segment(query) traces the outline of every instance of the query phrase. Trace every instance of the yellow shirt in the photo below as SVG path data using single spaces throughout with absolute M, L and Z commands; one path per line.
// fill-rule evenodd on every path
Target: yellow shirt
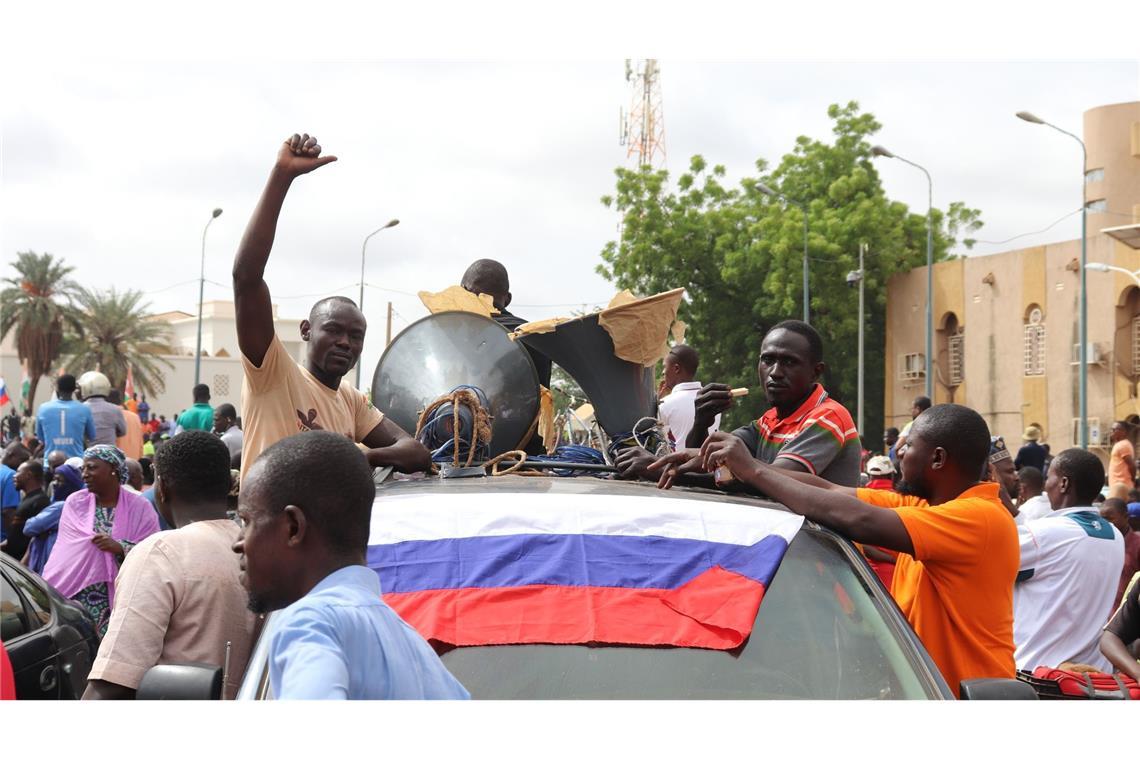
M 341 382 L 337 390 L 328 388 L 291 357 L 275 335 L 259 368 L 242 355 L 243 374 L 242 399 L 244 443 L 241 464 L 241 475 L 243 479 L 250 466 L 264 450 L 281 439 L 300 432 L 315 430 L 328 430 L 344 434 L 356 442 L 362 441 L 383 419 L 384 415 L 368 402 L 364 394 L 345 382 Z
M 958 498 L 933 507 L 918 498 L 885 491 L 858 489 L 858 498 L 868 503 L 895 509 L 913 542 L 914 556 L 899 553 L 890 590 L 894 598 L 953 691 L 958 694 L 960 680 L 985 677 L 1014 678 L 1016 674 L 1013 634 L 1013 588 L 1021 560 L 1017 526 L 999 499 L 996 483 L 981 483 L 963 492 Z

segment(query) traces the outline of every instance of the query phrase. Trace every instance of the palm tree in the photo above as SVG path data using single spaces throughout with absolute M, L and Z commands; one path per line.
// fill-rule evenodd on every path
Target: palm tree
M 133 369 L 133 377 L 136 387 L 153 396 L 165 389 L 164 374 L 159 364 L 173 369 L 173 364 L 159 354 L 172 353 L 170 329 L 166 323 L 149 319 L 147 315 L 148 304 L 140 304 L 143 292 L 131 290 L 119 294 L 113 287 L 108 291 L 92 291 L 79 287 L 75 298 L 83 313 L 83 331 L 69 334 L 63 351 L 70 356 L 65 367 L 75 376 L 92 369 L 102 372 L 115 388 L 123 388 L 129 366 Z
M 48 253 L 40 254 L 27 251 L 17 253 L 17 261 L 12 263 L 19 275 L 2 279 L 6 286 L 0 294 L 0 341 L 14 328 L 18 358 L 27 361 L 30 383 L 28 405 L 33 403 L 41 376 L 49 373 L 53 364 L 60 356 L 66 327 L 81 333 L 80 316 L 73 303 L 77 288 L 67 277 L 74 269 Z

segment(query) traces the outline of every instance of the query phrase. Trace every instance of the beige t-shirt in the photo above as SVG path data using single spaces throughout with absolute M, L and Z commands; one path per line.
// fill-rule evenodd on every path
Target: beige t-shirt
M 247 609 L 248 595 L 240 583 L 238 556 L 231 550 L 240 528 L 232 519 L 197 522 L 177 530 L 154 533 L 132 549 L 124 561 L 116 580 L 116 593 L 110 621 L 88 679 L 104 680 L 136 690 L 147 670 L 157 664 L 202 663 L 223 667 L 227 640 L 231 644 L 229 668 L 224 686 L 225 699 L 233 699 L 240 684 L 258 629 L 258 617 Z
M 243 431 L 244 436 L 241 473 L 243 479 L 250 466 L 264 450 L 281 439 L 300 432 L 314 430 L 328 430 L 344 434 L 356 442 L 362 441 L 383 419 L 384 414 L 370 404 L 364 394 L 345 382 L 341 382 L 337 390 L 328 388 L 291 357 L 275 335 L 265 355 L 261 367 L 256 367 L 243 353 L 242 360 L 244 375 L 242 391 Z

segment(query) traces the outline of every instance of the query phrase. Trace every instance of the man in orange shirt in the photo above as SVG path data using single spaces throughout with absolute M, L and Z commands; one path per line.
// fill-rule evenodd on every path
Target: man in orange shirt
M 1135 469 L 1135 458 L 1134 449 L 1129 438 L 1129 425 L 1121 421 L 1115 421 L 1112 427 L 1110 437 L 1112 445 L 1108 470 L 1108 484 L 1110 489 L 1119 484 L 1123 484 L 1129 490 L 1134 487 Z
M 650 468 L 661 473 L 660 487 L 669 487 L 676 476 L 697 461 L 708 472 L 726 465 L 732 475 L 809 518 L 855 541 L 899 551 L 891 593 L 951 687 L 957 694 L 962 680 L 992 677 L 1015 678 L 1013 630 L 1013 587 L 1021 559 L 1015 522 L 998 497 L 998 484 L 978 482 L 990 448 L 989 430 L 983 418 L 968 407 L 942 403 L 923 412 L 915 419 L 906 447 L 900 453 L 901 477 L 896 493 L 841 487 L 805 473 L 780 470 L 753 459 L 740 440 L 721 433 L 710 435 L 697 459 L 684 464 L 685 455 L 664 457 Z

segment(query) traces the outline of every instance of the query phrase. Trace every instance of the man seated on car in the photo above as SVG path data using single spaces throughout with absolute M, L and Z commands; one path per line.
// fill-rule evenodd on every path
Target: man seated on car
M 812 474 L 842 486 L 857 486 L 861 462 L 861 444 L 850 414 L 843 406 L 829 396 L 819 381 L 825 369 L 822 341 L 817 331 L 806 323 L 798 320 L 785 320 L 769 330 L 761 344 L 758 372 L 770 408 L 758 420 L 731 432 L 757 460 L 782 469 Z M 694 422 L 685 442 L 690 448 L 678 451 L 675 456 L 696 460 L 717 414 L 731 408 L 730 386 L 713 383 L 703 387 L 696 397 Z M 657 480 L 657 474 L 647 471 L 656 458 L 644 449 L 632 448 L 619 453 L 616 462 L 620 477 Z M 713 486 L 713 476 L 687 469 L 682 484 Z
M 651 469 L 661 474 L 660 487 L 668 487 L 683 470 L 728 468 L 734 476 L 797 512 L 853 541 L 899 551 L 891 588 L 892 595 L 955 693 L 963 680 L 988 677 L 1015 678 L 1013 627 L 1013 588 L 1020 561 L 1018 534 L 1014 520 L 1000 500 L 997 483 L 978 481 L 990 447 L 989 429 L 980 415 L 965 406 L 944 403 L 926 410 L 916 418 L 905 448 L 900 451 L 901 478 L 894 492 L 843 487 L 806 473 L 793 472 L 756 461 L 741 438 L 719 432 L 709 437 L 695 461 L 680 451 L 655 463 Z
M 248 609 L 231 548 L 238 535 L 238 525 L 226 515 L 230 483 L 229 450 L 219 438 L 201 430 L 187 430 L 172 439 L 156 453 L 155 498 L 160 515 L 177 529 L 155 533 L 137 545 L 127 556 L 118 575 L 116 594 L 108 628 L 90 673 L 84 699 L 132 699 L 145 673 L 153 665 L 168 663 L 204 663 L 220 667 L 225 665 L 227 644 L 230 649 L 223 697 L 235 697 L 259 626 L 256 616 Z

